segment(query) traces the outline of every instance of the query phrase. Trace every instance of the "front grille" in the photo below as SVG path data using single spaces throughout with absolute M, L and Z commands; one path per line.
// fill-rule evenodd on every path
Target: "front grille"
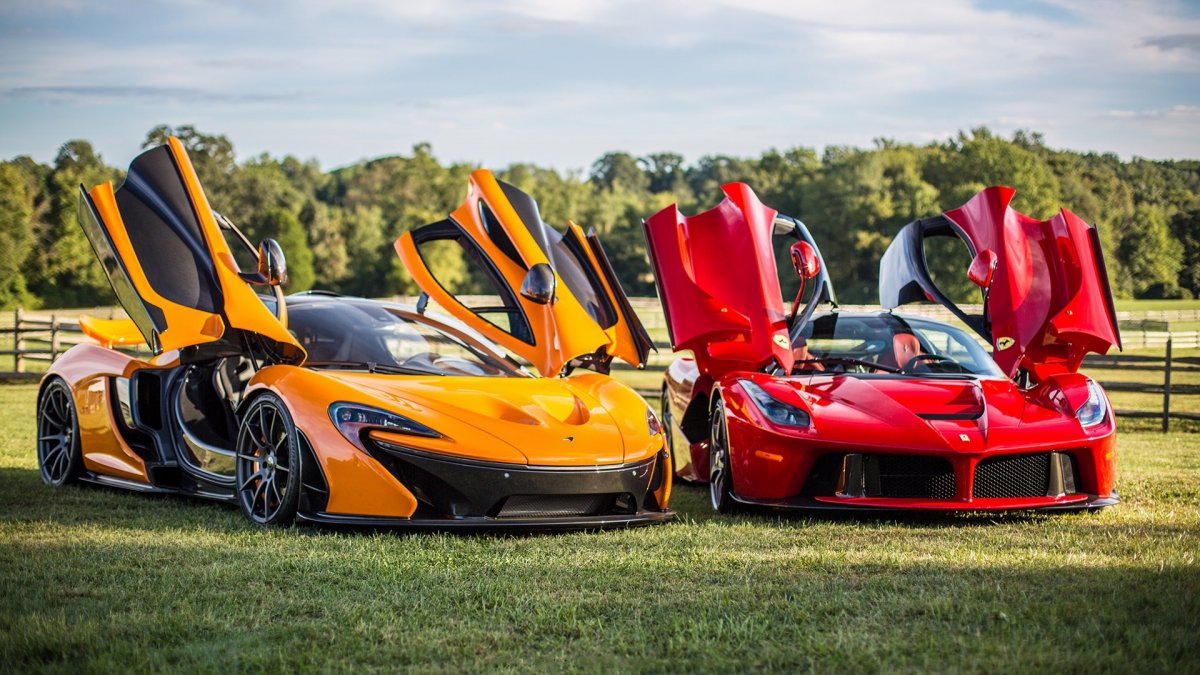
M 1013 455 L 985 458 L 975 468 L 973 496 L 983 498 L 1001 498 L 1046 496 L 1050 490 L 1052 453 L 1045 452 L 1036 454 Z
M 948 460 L 932 456 L 852 453 L 833 453 L 818 457 L 807 478 L 801 494 L 810 496 L 872 497 L 933 499 L 944 500 L 953 499 L 956 494 L 956 483 L 953 467 Z
M 612 506 L 618 495 L 608 494 L 585 494 L 583 495 L 514 495 L 507 498 L 496 516 L 498 518 L 540 518 L 571 517 L 597 515 L 603 511 L 613 511 Z
M 955 495 L 955 479 L 952 466 L 946 459 L 926 456 L 892 455 L 874 455 L 869 457 L 878 461 L 878 494 L 883 497 L 906 498 L 952 499 Z M 869 469 L 866 477 L 870 480 Z

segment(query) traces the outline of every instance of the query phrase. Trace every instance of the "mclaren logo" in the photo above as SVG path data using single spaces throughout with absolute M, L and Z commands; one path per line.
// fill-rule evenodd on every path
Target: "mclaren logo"
M 1008 337 L 1001 337 L 996 340 L 996 348 L 1001 351 L 1005 350 L 1012 346 L 1015 342 L 1014 338 Z
M 575 440 L 573 436 L 567 436 L 562 439 L 563 441 L 568 442 L 572 442 Z

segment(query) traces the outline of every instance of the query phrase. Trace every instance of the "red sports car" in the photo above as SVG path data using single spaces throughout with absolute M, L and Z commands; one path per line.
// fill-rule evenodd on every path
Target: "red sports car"
M 988 187 L 962 207 L 903 227 L 881 260 L 881 310 L 867 313 L 839 312 L 822 257 L 805 225 L 762 204 L 747 185 L 724 185 L 725 199 L 713 209 L 687 218 L 673 205 L 648 218 L 644 226 L 674 350 L 692 352 L 669 365 L 663 386 L 662 416 L 678 477 L 709 483 L 713 508 L 725 513 L 742 504 L 785 508 L 962 510 L 1093 509 L 1114 504 L 1115 420 L 1103 389 L 1077 370 L 1086 352 L 1105 353 L 1120 340 L 1096 229 L 1066 210 L 1043 222 L 1009 208 L 1013 189 Z M 926 263 L 926 240 L 935 237 L 958 237 L 974 256 L 966 274 L 983 292 L 982 316 L 967 315 L 936 286 Z M 802 280 L 801 293 L 789 309 L 783 305 L 771 235 L 792 237 L 791 260 Z M 900 305 L 924 299 L 942 303 L 985 341 L 946 323 L 892 313 Z

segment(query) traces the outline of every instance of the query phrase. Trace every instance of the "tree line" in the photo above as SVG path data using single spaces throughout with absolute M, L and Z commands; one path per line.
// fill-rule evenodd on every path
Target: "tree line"
M 896 232 L 908 222 L 957 207 L 986 185 L 1005 184 L 1018 190 L 1013 207 L 1039 219 L 1049 218 L 1061 206 L 1098 225 L 1114 292 L 1118 297 L 1175 298 L 1200 295 L 1200 160 L 1122 160 L 1115 155 L 1049 149 L 1039 134 L 1021 131 L 1006 139 L 980 127 L 944 141 L 916 145 L 878 139 L 871 148 L 827 147 L 822 154 L 805 147 L 767 151 L 757 157 L 704 156 L 690 164 L 673 152 L 640 156 L 615 151 L 598 158 L 586 175 L 518 163 L 496 171 L 497 176 L 534 196 L 547 223 L 562 227 L 568 218 L 597 231 L 628 294 L 654 295 L 640 220 L 674 202 L 689 215 L 717 204 L 722 183 L 741 180 L 751 185 L 764 203 L 806 222 L 820 246 L 842 303 L 875 303 L 879 259 Z M 263 154 L 238 163 L 231 140 L 187 126 L 150 129 L 143 146 L 152 147 L 174 134 L 185 144 L 213 208 L 237 223 L 253 241 L 270 236 L 279 241 L 288 259 L 291 292 L 315 288 L 373 297 L 419 292 L 390 246 L 400 233 L 444 218 L 463 200 L 472 164 L 438 162 L 427 143 L 414 146 L 411 154 L 384 157 L 325 172 L 315 162 Z M 79 307 L 113 303 L 112 292 L 78 224 L 78 187 L 123 179 L 123 169 L 108 165 L 86 140 L 64 142 L 49 166 L 22 156 L 0 163 L 0 307 Z M 929 252 L 935 278 L 958 299 L 969 298 L 965 254 L 951 243 Z M 430 263 L 439 280 L 459 293 L 487 292 L 482 280 L 457 253 L 448 250 Z M 785 292 L 794 290 L 793 274 L 783 273 Z

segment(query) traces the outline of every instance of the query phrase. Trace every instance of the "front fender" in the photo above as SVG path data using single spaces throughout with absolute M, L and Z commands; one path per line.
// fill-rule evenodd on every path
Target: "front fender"
M 329 407 L 334 401 L 351 401 L 384 407 L 362 391 L 307 369 L 286 365 L 264 367 L 252 377 L 242 403 L 243 410 L 250 401 L 266 392 L 274 393 L 285 402 L 297 426 L 307 437 L 328 483 L 329 498 L 325 511 L 334 514 L 408 518 L 417 508 L 417 499 L 377 461 L 345 439 L 334 425 L 328 413 Z

